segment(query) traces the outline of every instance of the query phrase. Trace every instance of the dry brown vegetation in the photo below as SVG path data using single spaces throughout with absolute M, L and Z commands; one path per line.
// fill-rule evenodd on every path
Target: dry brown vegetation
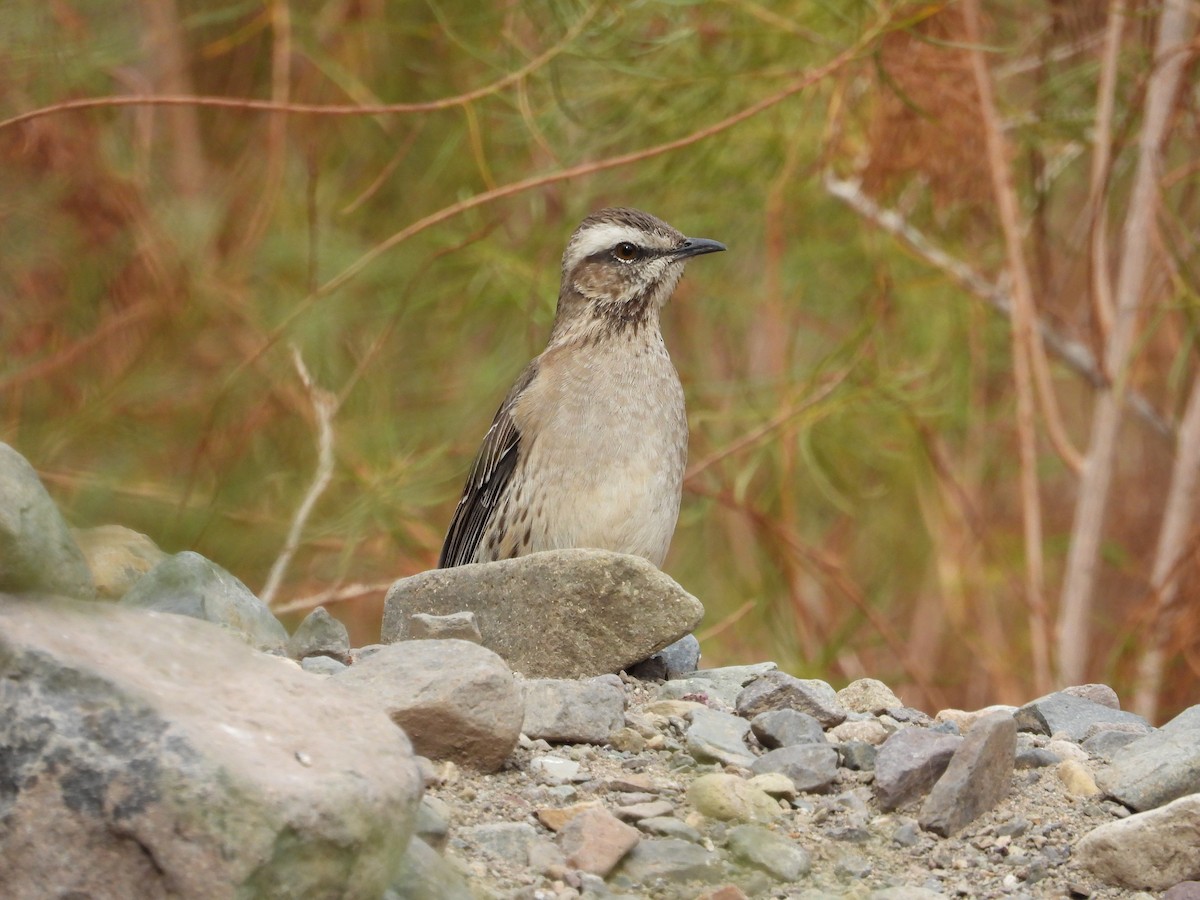
M 614 202 L 644 207 L 692 233 L 726 240 L 732 252 L 692 269 L 664 326 L 688 394 L 693 436 L 684 510 L 667 570 L 707 604 L 703 649 L 712 664 L 773 658 L 789 669 L 841 681 L 864 674 L 884 678 L 916 706 L 1018 701 L 1061 681 L 1106 680 L 1156 718 L 1195 701 L 1200 675 L 1196 478 L 1200 473 L 1200 388 L 1196 341 L 1200 222 L 1195 3 L 1088 2 L 596 4 L 587 2 L 255 3 L 56 1 L 11 3 L 0 47 L 0 222 L 0 436 L 33 461 L 74 525 L 119 522 L 149 533 L 165 550 L 198 549 L 294 613 L 316 602 L 336 603 L 360 642 L 373 639 L 388 580 L 431 566 L 470 457 L 506 385 L 546 337 L 565 237 L 587 211 Z

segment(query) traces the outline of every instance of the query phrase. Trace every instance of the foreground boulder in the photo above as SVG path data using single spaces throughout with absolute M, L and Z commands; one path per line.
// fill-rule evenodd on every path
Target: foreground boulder
M 407 739 L 376 706 L 298 671 L 293 663 L 256 653 L 235 637 L 210 624 L 183 617 L 54 599 L 31 600 L 0 596 L 0 880 L 5 896 L 184 897 L 380 897 L 397 874 L 413 824 L 422 783 Z
M 645 659 L 692 631 L 703 615 L 702 604 L 645 559 L 597 550 L 544 551 L 511 560 L 428 571 L 396 582 L 387 594 L 381 639 L 388 643 L 409 638 L 409 620 L 416 614 L 448 615 L 466 610 L 475 614 L 484 645 L 498 653 L 516 671 L 530 678 L 577 678 L 617 672 Z
M 0 591 L 12 593 L 41 592 L 90 599 L 95 595 L 95 589 L 84 556 L 55 505 L 29 462 L 10 446 L 0 443 Z

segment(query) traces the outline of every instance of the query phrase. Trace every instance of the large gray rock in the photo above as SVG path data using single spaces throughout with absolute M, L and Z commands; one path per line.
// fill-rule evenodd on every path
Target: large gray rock
M 1113 753 L 1109 769 L 1101 774 L 1098 784 L 1111 796 L 1137 811 L 1148 810 L 1189 794 L 1200 793 L 1200 704 L 1185 710 L 1157 731 L 1133 741 Z
M 624 725 L 624 691 L 619 687 L 599 681 L 580 681 L 561 679 L 532 679 L 522 685 L 525 712 L 521 731 L 530 738 L 559 743 L 582 743 L 605 744 L 613 733 Z
M 94 597 L 95 589 L 84 557 L 65 522 L 31 465 L 9 445 L 0 442 L 0 591 L 11 593 L 47 593 L 87 599 Z
M 1014 717 L 1020 730 L 1048 735 L 1064 734 L 1072 741 L 1080 743 L 1093 732 L 1096 725 L 1112 725 L 1135 726 L 1148 729 L 1149 723 L 1141 716 L 1065 692 L 1055 692 L 1030 702 L 1017 710 Z
M 735 826 L 729 830 L 727 837 L 728 847 L 734 857 L 743 862 L 765 871 L 779 882 L 795 882 L 808 873 L 812 865 L 811 857 L 807 850 L 785 836 L 759 825 L 745 824 Z
M 398 875 L 391 887 L 383 896 L 383 900 L 476 900 L 476 895 L 472 893 L 464 876 L 445 858 L 421 839 L 414 837 L 410 842 Z
M 246 642 L 258 649 L 270 652 L 282 652 L 288 640 L 287 631 L 266 606 L 235 576 L 199 554 L 191 551 L 185 551 L 166 558 L 138 580 L 120 601 L 122 606 L 186 616 L 220 625 L 243 637 Z
M 579 549 L 541 552 L 510 560 L 427 571 L 395 582 L 386 597 L 381 639 L 388 643 L 405 639 L 410 617 L 418 613 L 445 615 L 468 610 L 476 615 L 484 645 L 500 654 L 514 670 L 528 677 L 578 678 L 618 672 L 647 657 L 689 633 L 703 616 L 702 604 L 650 563 L 638 557 L 598 550 Z
M 1200 793 L 1175 800 L 1163 807 L 1099 826 L 1084 836 L 1072 853 L 1078 863 L 1109 882 L 1136 889 L 1163 891 L 1180 882 L 1200 878 Z
M 409 742 L 377 708 L 343 691 L 314 691 L 315 680 L 286 661 L 259 654 L 216 626 L 186 618 L 58 599 L 31 601 L 0 597 L 0 851 L 0 884 L 6 897 L 379 897 L 394 879 L 413 824 L 421 783 Z
M 630 676 L 643 680 L 661 681 L 682 678 L 696 671 L 701 657 L 701 649 L 698 639 L 692 634 L 688 634 L 646 659 L 629 667 L 627 671 Z
M 810 715 L 793 709 L 779 709 L 760 713 L 752 719 L 751 726 L 755 735 L 763 746 L 770 749 L 808 743 L 824 744 L 828 742 L 820 722 Z
M 120 525 L 111 524 L 85 529 L 72 530 L 75 540 L 84 556 L 95 586 L 97 597 L 116 601 L 125 595 L 140 578 L 168 556 L 148 536 Z
M 324 685 L 354 690 L 378 703 L 406 733 L 419 753 L 432 759 L 449 759 L 487 772 L 502 766 L 517 743 L 525 711 L 519 687 L 505 662 L 496 654 L 476 644 L 459 640 L 413 640 L 387 646 L 328 679 Z
M 963 739 L 958 736 L 917 728 L 908 728 L 895 733 L 878 748 L 876 755 L 874 788 L 877 799 L 882 809 L 891 810 L 902 806 L 924 795 L 942 775 Z
M 935 785 L 922 807 L 919 819 L 921 827 L 945 837 L 956 833 L 984 812 L 989 810 L 1008 794 L 1014 769 L 1017 726 L 1011 714 L 998 712 L 978 720 L 955 752 L 945 772 Z

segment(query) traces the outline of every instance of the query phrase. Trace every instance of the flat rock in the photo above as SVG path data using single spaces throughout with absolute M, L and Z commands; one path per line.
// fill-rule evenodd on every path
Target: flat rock
M 837 775 L 838 759 L 837 751 L 832 745 L 800 744 L 773 750 L 756 759 L 750 767 L 754 774 L 780 773 L 788 777 L 793 783 L 797 792 L 822 793 L 829 789 Z
M 236 637 L 206 622 L 109 605 L 45 599 L 21 600 L 0 597 L 0 755 L 4 770 L 4 815 L 0 827 L 0 883 L 10 897 L 80 897 L 381 896 L 397 874 L 413 825 L 422 783 L 407 739 L 373 704 L 340 690 L 314 690 L 314 679 L 287 661 L 256 653 Z
M 753 680 L 777 669 L 776 664 L 771 662 L 750 665 L 722 667 L 698 670 L 690 676 L 670 681 L 658 686 L 657 696 L 663 700 L 680 699 L 685 697 L 702 696 L 717 701 L 718 705 L 732 709 L 741 690 Z
M 1154 808 L 1186 795 L 1200 793 L 1200 704 L 1185 710 L 1158 730 L 1126 745 L 1112 753 L 1109 769 L 1099 777 L 1099 785 L 1109 795 L 1135 810 L 1142 811 Z
M 309 613 L 288 640 L 286 651 L 290 658 L 300 660 L 317 656 L 325 656 L 346 664 L 350 662 L 350 643 L 347 629 L 343 624 L 327 612 L 324 607 L 318 606 Z
M 502 766 L 517 743 L 525 712 L 519 688 L 509 668 L 497 654 L 471 642 L 415 640 L 386 646 L 326 681 L 324 685 L 355 691 L 376 701 L 411 739 L 417 752 L 432 759 L 445 759 L 490 772 Z
M 521 731 L 531 739 L 543 739 L 549 742 L 606 744 L 613 733 L 624 725 L 624 693 L 620 687 L 598 681 L 580 681 L 564 679 L 532 679 L 522 683 L 525 713 Z
M 1081 746 L 1089 755 L 1109 762 L 1117 752 L 1129 744 L 1141 738 L 1144 734 L 1117 730 L 1104 730 L 1096 733 L 1084 740 Z
M 626 854 L 640 842 L 641 835 L 638 829 L 619 820 L 603 808 L 592 808 L 584 811 L 567 822 L 559 832 L 558 843 L 568 866 L 603 877 L 607 876 Z
M 1144 718 L 1088 699 L 1064 692 L 1055 692 L 1037 699 L 1019 708 L 1013 716 L 1020 730 L 1049 735 L 1061 734 L 1078 743 L 1083 741 L 1093 727 L 1100 723 L 1127 724 L 1149 727 Z
M 919 821 L 922 828 L 945 837 L 957 832 L 999 802 L 1010 790 L 1014 766 L 1017 726 L 1013 717 L 1002 711 L 977 721 L 954 754 L 945 772 L 934 786 L 922 807 Z
M 83 554 L 56 506 L 29 462 L 8 444 L 0 443 L 0 592 L 57 594 L 89 600 L 95 596 L 95 587 Z
M 765 748 L 771 749 L 808 743 L 825 744 L 827 740 L 823 729 L 819 721 L 809 714 L 793 709 L 777 709 L 760 713 L 751 719 L 751 727 L 755 736 Z
M 474 613 L 466 611 L 445 615 L 434 615 L 422 613 L 414 613 L 409 618 L 406 639 L 457 639 L 482 644 L 482 637 Z
M 1083 837 L 1076 846 L 1073 855 L 1077 862 L 1109 883 L 1136 889 L 1163 891 L 1180 882 L 1200 879 L 1200 794 L 1193 794 L 1176 800 L 1158 808 L 1099 826 Z
M 769 822 L 780 816 L 781 812 L 778 802 L 764 791 L 735 775 L 714 773 L 700 776 L 687 789 L 687 799 L 698 811 L 707 816 L 724 821 L 747 822 Z
M 515 865 L 523 866 L 527 864 L 531 844 L 537 839 L 538 833 L 534 827 L 524 822 L 499 822 L 456 828 L 454 840 L 468 845 L 487 856 Z
M 1070 686 L 1062 689 L 1062 693 L 1081 698 L 1117 710 L 1121 708 L 1119 697 L 1113 688 L 1104 684 L 1093 683 L 1089 684 Z
M 695 881 L 711 883 L 720 879 L 723 873 L 719 855 L 687 840 L 674 838 L 644 840 L 628 853 L 610 878 L 610 883 L 619 889 L 648 888 L 662 883 L 673 884 Z
M 266 606 L 241 581 L 221 567 L 192 551 L 185 551 L 166 558 L 138 580 L 120 601 L 121 605 L 133 609 L 142 609 L 185 616 L 210 622 L 229 629 L 257 649 L 272 652 L 282 652 L 288 640 L 287 631 Z
M 649 562 L 638 557 L 598 550 L 580 549 L 536 553 L 510 560 L 428 571 L 396 582 L 386 595 L 382 634 L 385 643 L 403 639 L 409 617 L 415 613 L 445 615 L 466 610 L 476 615 L 484 645 L 498 653 L 516 671 L 528 677 L 578 678 L 618 672 L 648 657 L 692 631 L 703 615 L 702 604 Z
M 952 757 L 963 741 L 961 737 L 918 728 L 907 728 L 896 732 L 878 747 L 875 758 L 875 772 L 874 789 L 876 797 L 882 809 L 891 810 L 906 805 L 927 793 L 944 772 Z
M 811 870 L 812 860 L 808 852 L 791 840 L 760 825 L 745 824 L 732 827 L 727 834 L 727 845 L 733 856 L 746 864 L 751 865 L 766 872 L 779 882 L 793 882 L 807 874 Z
M 120 525 L 110 524 L 86 529 L 73 529 L 72 534 L 85 559 L 99 599 L 119 600 L 139 578 L 168 556 L 148 536 Z
M 826 728 L 839 724 L 846 719 L 847 712 L 840 704 L 832 687 L 825 682 L 814 679 L 800 679 L 783 672 L 771 672 L 750 683 L 736 698 L 736 709 L 739 715 L 749 718 L 770 710 L 795 709 L 813 716 Z
M 703 835 L 696 829 L 679 819 L 672 816 L 660 816 L 636 820 L 636 824 L 639 830 L 656 836 L 680 839 L 695 843 L 702 843 Z
M 744 740 L 750 730 L 750 723 L 742 717 L 700 706 L 689 714 L 690 722 L 686 737 L 686 749 L 696 759 L 703 762 L 718 762 L 722 764 L 748 767 L 757 759 Z

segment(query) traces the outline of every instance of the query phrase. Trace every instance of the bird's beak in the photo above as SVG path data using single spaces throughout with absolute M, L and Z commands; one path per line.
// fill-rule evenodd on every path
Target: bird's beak
M 686 238 L 672 253 L 678 259 L 684 259 L 704 254 L 724 251 L 728 248 L 724 244 L 714 240 L 701 238 Z

